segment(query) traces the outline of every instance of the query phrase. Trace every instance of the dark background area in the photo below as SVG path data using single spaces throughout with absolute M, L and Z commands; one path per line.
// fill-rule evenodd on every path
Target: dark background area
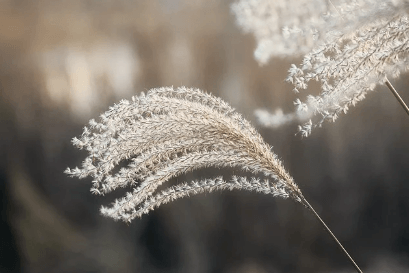
M 286 112 L 292 111 L 295 95 L 284 81 L 291 63 L 298 63 L 300 59 L 274 59 L 261 68 L 253 58 L 254 40 L 251 35 L 244 35 L 236 25 L 227 1 L 183 0 L 127 1 L 93 1 L 7 0 L 0 3 L 0 272 L 229 272 L 248 273 L 284 272 L 354 272 L 349 263 L 317 221 L 306 209 L 290 200 L 283 200 L 256 193 L 234 191 L 205 194 L 179 200 L 163 206 L 129 225 L 99 216 L 99 207 L 107 204 L 124 193 L 113 193 L 102 198 L 89 193 L 90 179 L 72 179 L 63 174 L 64 168 L 78 166 L 86 155 L 71 145 L 71 138 L 79 135 L 89 119 L 95 118 L 115 102 L 155 87 L 184 85 L 200 88 L 223 98 L 252 122 L 282 160 L 306 196 L 365 272 L 409 272 L 409 118 L 385 86 L 381 86 L 335 123 L 329 123 L 305 139 L 295 136 L 297 123 L 274 129 L 258 128 L 252 111 L 257 108 L 273 109 L 280 107 Z M 173 183 L 203 177 L 213 177 L 216 170 L 201 170 L 174 180 Z M 408 77 L 405 73 L 400 79 L 392 82 L 409 103 Z M 229 174 L 232 170 L 220 171 Z

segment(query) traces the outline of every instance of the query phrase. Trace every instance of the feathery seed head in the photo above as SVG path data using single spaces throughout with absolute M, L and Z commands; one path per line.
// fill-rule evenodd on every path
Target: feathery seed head
M 409 0 L 403 0 L 296 0 L 285 1 L 279 0 L 237 0 L 231 7 L 236 16 L 238 25 L 246 32 L 251 32 L 255 35 L 258 45 L 254 53 L 256 59 L 263 65 L 272 57 L 305 56 L 299 67 L 292 64 L 287 79 L 293 86 L 296 93 L 306 89 L 313 80 L 322 87 L 319 96 L 310 96 L 301 104 L 297 100 L 295 113 L 286 114 L 286 123 L 295 120 L 306 123 L 299 127 L 303 136 L 309 135 L 312 128 L 321 126 L 324 121 L 335 121 L 341 113 L 346 113 L 349 108 L 365 98 L 366 94 L 373 91 L 378 84 L 384 84 L 386 77 L 397 78 L 402 71 L 408 71 L 409 33 Z M 264 126 L 275 127 L 284 123 L 281 113 L 271 114 L 257 110 L 256 115 Z M 322 117 L 310 124 L 310 119 L 317 114 Z
M 73 138 L 73 145 L 80 149 L 85 148 L 89 154 L 82 164 L 82 168 L 66 169 L 67 174 L 81 178 L 89 176 L 93 178 L 91 192 L 97 194 L 106 194 L 120 187 L 134 186 L 133 191 L 115 202 L 111 208 L 102 207 L 100 211 L 103 215 L 129 222 L 160 205 L 185 196 L 218 189 L 243 189 L 266 193 L 285 198 L 290 197 L 297 201 L 301 201 L 302 195 L 298 187 L 257 131 L 239 114 L 224 101 L 200 90 L 182 87 L 176 89 L 167 87 L 150 90 L 147 94 L 133 97 L 131 101 L 123 100 L 101 115 L 101 122 L 91 120 L 79 139 Z M 234 177 L 229 181 L 225 181 L 220 177 L 174 186 L 158 193 L 157 188 L 171 178 L 204 167 L 237 167 L 253 173 L 261 173 L 272 180 L 261 182 L 254 178 L 249 180 L 244 177 Z M 127 166 L 119 168 L 122 162 L 130 162 Z

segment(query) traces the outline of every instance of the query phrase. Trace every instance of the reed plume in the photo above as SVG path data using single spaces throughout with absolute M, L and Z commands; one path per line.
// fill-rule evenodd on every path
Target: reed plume
M 102 207 L 100 212 L 106 216 L 129 222 L 161 205 L 182 197 L 200 193 L 226 189 L 241 189 L 260 192 L 284 198 L 290 198 L 309 208 L 347 256 L 358 272 L 362 272 L 337 239 L 305 198 L 291 176 L 286 171 L 277 157 L 255 129 L 239 114 L 224 101 L 197 89 L 164 87 L 166 88 L 151 89 L 148 93 L 133 97 L 131 101 L 123 100 L 101 115 L 101 121 L 90 120 L 88 127 L 84 127 L 83 133 L 80 138 L 73 138 L 72 142 L 78 149 L 85 149 L 90 153 L 83 162 L 81 168 L 67 169 L 66 173 L 72 176 L 82 178 L 89 176 L 93 177 L 91 192 L 103 195 L 121 187 L 134 186 L 133 191 L 127 193 L 125 197 L 116 200 L 110 208 Z M 249 177 L 233 177 L 227 181 L 220 177 L 199 180 L 170 187 L 160 192 L 157 191 L 158 187 L 173 177 L 204 167 L 237 167 L 254 174 L 262 174 L 267 178 L 262 181 L 255 176 Z M 125 167 L 120 167 L 125 162 L 131 162 Z
M 294 86 L 294 92 L 311 91 L 310 84 L 317 83 L 320 87 L 320 95 L 308 95 L 305 100 L 298 98 L 294 101 L 296 109 L 293 113 L 283 114 L 279 108 L 273 114 L 258 108 L 255 113 L 259 121 L 263 126 L 275 128 L 293 121 L 302 122 L 298 129 L 302 136 L 309 136 L 313 128 L 322 126 L 325 121 L 335 121 L 342 114 L 362 100 L 380 84 L 388 87 L 408 114 L 409 109 L 389 81 L 409 69 L 409 0 L 403 0 L 286 0 L 238 0 L 233 3 L 231 8 L 237 19 L 237 23 L 244 31 L 253 33 L 257 41 L 257 47 L 253 55 L 260 64 L 264 64 L 274 57 L 297 57 L 304 56 L 301 65 L 292 65 L 286 80 Z
M 96 194 L 106 194 L 120 187 L 134 186 L 134 190 L 121 199 L 116 200 L 111 208 L 101 207 L 102 215 L 129 222 L 162 204 L 189 195 L 220 189 L 241 189 L 252 190 L 285 198 L 290 197 L 300 203 L 302 199 L 302 193 L 276 156 L 255 129 L 239 114 L 222 100 L 199 90 L 182 87 L 177 89 L 168 87 L 150 90 L 146 95 L 134 96 L 131 101 L 123 100 L 101 116 L 101 122 L 91 120 L 80 138 L 71 140 L 76 148 L 89 150 L 89 155 L 84 161 L 81 168 L 67 169 L 67 174 L 81 178 L 89 176 L 93 178 L 91 191 Z M 260 172 L 267 178 L 261 181 L 255 177 L 234 177 L 227 182 L 220 177 L 196 181 L 171 187 L 158 193 L 157 188 L 173 177 L 204 167 L 237 167 L 255 174 Z M 118 168 L 123 162 L 130 162 L 128 166 Z

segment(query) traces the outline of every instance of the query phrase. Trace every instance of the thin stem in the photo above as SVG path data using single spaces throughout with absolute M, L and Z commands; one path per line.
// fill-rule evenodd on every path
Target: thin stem
M 326 230 L 332 237 L 338 245 L 343 252 L 347 257 L 353 265 L 358 273 L 363 273 L 363 272 L 355 262 L 353 259 L 346 250 L 336 237 L 325 223 L 318 214 L 308 202 L 305 198 L 302 198 L 303 203 L 307 206 L 309 210 L 313 212 L 313 213 L 316 217 L 321 223 Z
M 333 3 L 331 0 L 329 0 L 329 2 L 340 16 L 343 21 L 344 21 L 344 19 L 342 15 L 337 8 Z
M 409 109 L 408 107 L 400 96 L 392 85 L 386 77 L 385 83 L 390 90 L 401 105 L 404 109 L 409 116 Z

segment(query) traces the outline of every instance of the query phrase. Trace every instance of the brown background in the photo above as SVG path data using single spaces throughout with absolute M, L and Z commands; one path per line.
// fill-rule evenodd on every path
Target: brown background
M 3 0 L 0 4 L 0 203 L 1 213 L 0 272 L 245 272 L 252 273 L 275 272 L 354 272 L 346 259 L 308 211 L 291 200 L 281 200 L 260 194 L 237 191 L 199 195 L 167 204 L 128 226 L 100 216 L 98 210 L 101 204 L 107 204 L 124 193 L 118 192 L 102 198 L 89 194 L 90 180 L 71 179 L 62 173 L 65 168 L 79 165 L 85 154 L 71 146 L 70 140 L 81 133 L 83 125 L 120 99 L 160 86 L 193 86 L 220 96 L 255 124 L 253 112 L 256 108 L 274 109 L 280 107 L 287 113 L 293 110 L 292 102 L 296 97 L 284 80 L 291 62 L 299 63 L 299 59 L 275 59 L 262 68 L 253 60 L 254 38 L 239 31 L 229 8 L 230 2 L 213 0 L 97 1 Z M 295 135 L 296 123 L 275 130 L 258 128 L 267 142 L 272 145 L 307 197 L 363 269 L 368 272 L 409 272 L 409 118 L 386 88 L 382 85 L 365 100 L 335 123 L 329 123 L 304 140 Z M 234 170 L 212 170 L 199 171 L 176 179 L 172 183 L 196 177 L 211 177 L 216 173 L 231 174 Z M 408 75 L 392 82 L 405 100 L 409 102 Z

